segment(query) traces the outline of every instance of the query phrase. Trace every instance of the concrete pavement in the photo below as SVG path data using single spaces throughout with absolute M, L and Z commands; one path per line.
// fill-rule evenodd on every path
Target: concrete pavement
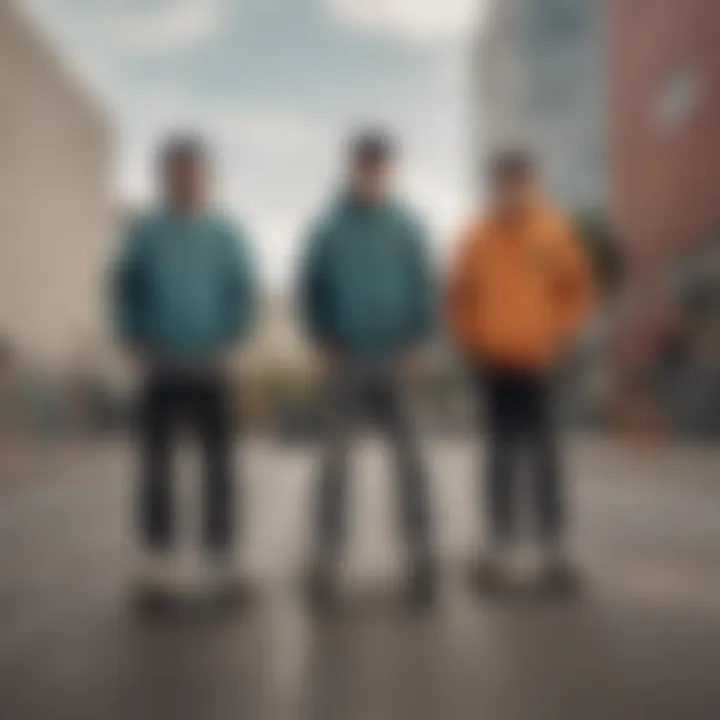
M 308 509 L 314 458 L 312 452 L 254 442 L 242 453 L 245 563 L 257 588 L 257 598 L 241 613 L 230 616 L 186 616 L 153 622 L 136 614 L 126 600 L 137 565 L 131 537 L 133 459 L 127 447 L 96 447 L 54 464 L 34 482 L 0 489 L 0 719 L 11 720 L 65 718 L 97 720 L 142 719 L 403 720 L 486 718 L 490 720 L 685 719 L 720 717 L 720 452 L 708 448 L 668 447 L 638 452 L 608 441 L 578 440 L 572 444 L 569 472 L 576 510 L 574 544 L 588 577 L 588 593 L 573 603 L 477 603 L 467 591 L 461 569 L 470 556 L 477 533 L 479 503 L 473 467 L 482 454 L 466 442 L 433 442 L 427 447 L 434 478 L 438 542 L 444 568 L 442 602 L 429 617 L 404 614 L 392 600 L 402 557 L 394 534 L 392 485 L 386 481 L 383 445 L 370 440 L 357 457 L 349 583 L 358 600 L 335 620 L 320 623 L 309 618 L 297 590 L 297 576 L 308 548 Z M 194 459 L 180 457 L 185 549 L 194 545 Z

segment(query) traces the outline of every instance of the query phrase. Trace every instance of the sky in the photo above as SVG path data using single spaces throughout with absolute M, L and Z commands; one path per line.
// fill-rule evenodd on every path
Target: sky
M 133 206 L 153 198 L 152 148 L 166 132 L 177 129 L 200 129 L 217 149 L 220 200 L 248 226 L 271 283 L 283 285 L 289 278 L 301 245 L 302 229 L 328 199 L 339 182 L 342 144 L 350 129 L 369 123 L 380 123 L 393 129 L 403 140 L 402 190 L 427 220 L 439 253 L 465 218 L 470 197 L 469 132 L 470 47 L 481 27 L 485 0 L 22 0 L 98 98 L 108 106 L 117 138 L 115 185 L 119 203 Z

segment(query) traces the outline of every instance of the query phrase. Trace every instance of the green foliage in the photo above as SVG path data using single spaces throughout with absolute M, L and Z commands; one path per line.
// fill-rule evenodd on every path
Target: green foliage
M 617 289 L 623 278 L 625 267 L 625 257 L 621 240 L 608 220 L 600 211 L 587 210 L 578 213 L 575 217 L 575 223 L 578 234 L 586 249 L 595 274 L 597 284 L 603 295 L 610 295 Z

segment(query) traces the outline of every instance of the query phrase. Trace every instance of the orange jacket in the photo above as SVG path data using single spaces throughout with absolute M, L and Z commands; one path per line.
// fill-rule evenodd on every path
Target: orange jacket
M 587 260 L 567 221 L 548 208 L 538 206 L 527 218 L 511 223 L 495 218 L 473 223 L 464 235 L 462 246 L 451 277 L 447 300 L 450 324 L 455 340 L 465 354 L 485 364 L 520 370 L 549 370 L 585 322 L 592 304 L 593 292 Z

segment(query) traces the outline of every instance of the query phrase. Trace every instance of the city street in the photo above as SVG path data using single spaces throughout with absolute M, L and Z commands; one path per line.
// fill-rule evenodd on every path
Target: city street
M 401 558 L 394 528 L 392 485 L 385 481 L 386 457 L 376 440 L 363 446 L 357 457 L 347 608 L 335 618 L 313 619 L 303 604 L 298 577 L 309 547 L 308 501 L 314 460 L 312 452 L 255 441 L 243 452 L 245 561 L 257 590 L 246 608 L 231 614 L 190 613 L 154 619 L 139 615 L 128 601 L 137 564 L 131 533 L 133 459 L 128 447 L 113 445 L 84 450 L 73 459 L 55 462 L 42 478 L 0 488 L 0 719 L 7 720 L 70 718 L 74 720 L 211 720 L 246 718 L 250 720 L 439 720 L 443 719 L 532 720 L 693 720 L 720 716 L 720 452 L 707 446 L 631 448 L 616 441 L 575 439 L 568 468 L 575 507 L 574 543 L 588 583 L 582 597 L 564 602 L 476 601 L 468 591 L 463 570 L 472 554 L 479 504 L 472 471 L 478 455 L 469 442 L 439 441 L 430 444 L 443 582 L 442 600 L 431 615 L 404 613 L 394 591 Z M 194 487 L 188 476 L 183 483 L 184 547 L 194 543 L 190 511 Z M 183 475 L 192 476 L 193 460 L 182 457 Z

